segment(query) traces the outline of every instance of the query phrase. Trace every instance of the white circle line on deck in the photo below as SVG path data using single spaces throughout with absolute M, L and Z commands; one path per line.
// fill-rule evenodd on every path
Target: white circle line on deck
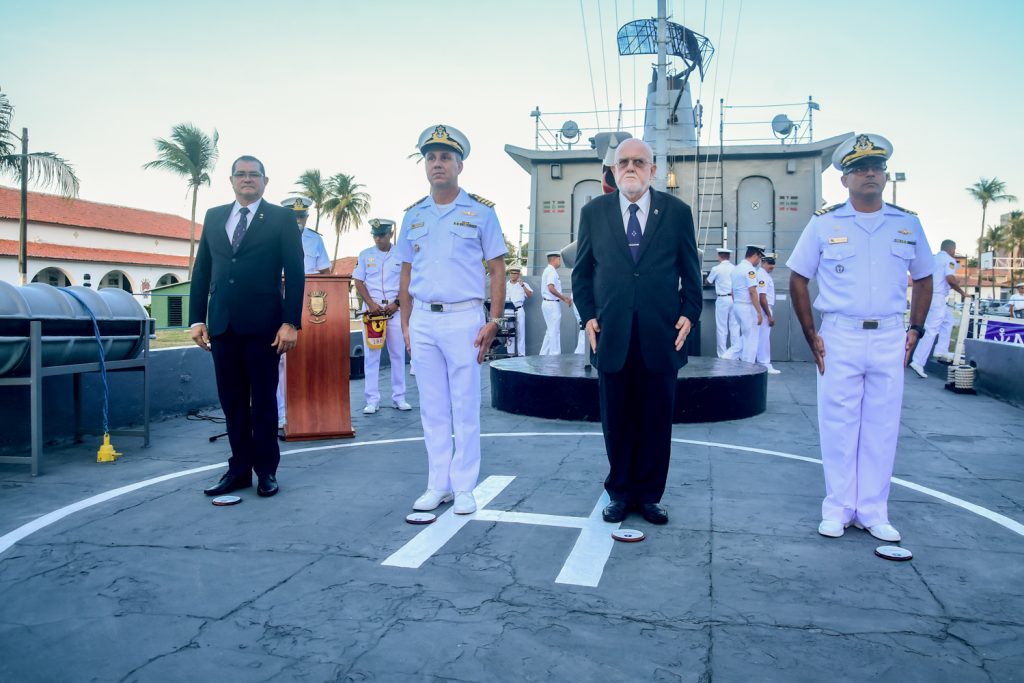
M 97 494 L 60 508 L 37 518 L 0 537 L 0 554 L 4 553 L 19 541 L 73 514 L 146 487 L 175 479 L 226 467 L 226 461 L 158 476 Z M 891 481 L 895 484 L 958 507 L 987 519 L 1019 535 L 1024 536 L 1024 525 L 1006 516 L 957 497 L 905 480 L 893 477 Z M 766 449 L 715 442 L 673 438 L 674 443 L 695 445 L 768 455 L 821 465 L 821 459 Z M 424 437 L 407 437 L 360 442 L 353 442 L 295 449 L 283 451 L 282 456 L 309 452 L 422 441 Z M 602 432 L 503 432 L 481 434 L 481 438 L 568 437 L 603 437 Z

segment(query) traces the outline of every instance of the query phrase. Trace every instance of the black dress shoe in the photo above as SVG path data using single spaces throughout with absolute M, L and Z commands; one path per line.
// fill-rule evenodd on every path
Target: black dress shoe
M 278 492 L 279 488 L 275 475 L 269 474 L 258 478 L 257 494 L 262 497 L 269 497 L 274 495 Z
M 617 523 L 621 522 L 625 519 L 627 512 L 627 504 L 623 501 L 611 501 L 602 511 L 603 521 L 611 523 Z
M 653 503 L 640 504 L 640 510 L 641 514 L 646 521 L 652 524 L 661 525 L 667 524 L 668 520 L 668 514 L 664 507 L 659 504 Z
M 252 487 L 251 476 L 234 474 L 230 472 L 225 473 L 217 484 L 211 487 L 204 489 L 204 493 L 209 496 L 218 496 L 226 494 L 236 490 Z

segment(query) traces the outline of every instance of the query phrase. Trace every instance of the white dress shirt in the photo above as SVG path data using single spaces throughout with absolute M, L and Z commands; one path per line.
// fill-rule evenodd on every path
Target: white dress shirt
M 233 241 L 235 229 L 239 222 L 241 206 L 237 200 L 233 204 L 232 210 L 225 225 L 225 227 L 229 243 Z M 247 207 L 249 212 L 246 216 L 246 229 L 251 226 L 252 220 L 261 205 L 262 200 L 261 198 Z
M 651 191 L 645 192 L 643 196 L 635 202 L 630 202 L 620 190 L 619 194 L 620 212 L 622 212 L 624 231 L 628 232 L 628 223 L 630 215 L 629 210 L 629 206 L 635 203 L 639 208 L 636 215 L 640 224 L 641 234 L 644 234 L 651 204 Z

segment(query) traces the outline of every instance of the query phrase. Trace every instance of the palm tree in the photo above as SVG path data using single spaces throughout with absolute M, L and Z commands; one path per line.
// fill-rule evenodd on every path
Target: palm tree
M 1011 251 L 1011 256 L 1015 256 L 1018 262 L 1024 254 L 1024 212 L 1018 210 L 1010 212 L 1009 220 L 1006 226 L 1007 235 L 1005 240 L 1005 244 Z M 1011 281 L 1015 282 L 1019 281 L 1011 267 Z
M 1005 249 L 1008 235 L 1008 226 L 1004 224 L 990 226 L 982 241 L 982 247 L 984 251 L 997 251 L 1001 249 Z
M 972 197 L 981 203 L 983 211 L 978 247 L 979 251 L 979 261 L 984 238 L 985 222 L 987 207 L 990 202 L 1003 201 L 1016 201 L 1016 197 L 1005 192 L 1006 188 L 1005 182 L 1000 180 L 996 177 L 989 179 L 982 177 L 977 183 L 965 189 Z M 981 269 L 979 268 L 977 276 L 977 287 L 980 295 L 981 283 Z
M 170 139 L 159 138 L 153 139 L 157 150 L 158 159 L 144 164 L 142 168 L 165 170 L 186 178 L 186 193 L 191 189 L 192 197 L 190 248 L 188 267 L 188 278 L 191 279 L 194 262 L 195 246 L 197 192 L 200 186 L 210 184 L 209 173 L 213 171 L 219 154 L 217 146 L 219 135 L 215 128 L 211 137 L 190 122 L 173 126 Z
M 358 227 L 362 219 L 366 217 L 369 211 L 370 195 L 361 190 L 364 186 L 354 181 L 354 176 L 339 173 L 326 180 L 326 197 L 323 207 L 323 212 L 332 218 L 338 239 L 335 244 L 333 262 L 337 260 L 338 245 L 340 241 L 340 236 L 352 228 Z
M 315 230 L 319 233 L 319 224 L 321 211 L 321 207 L 325 202 L 327 195 L 327 189 L 322 179 L 321 173 L 319 169 L 308 169 L 303 172 L 295 183 L 302 188 L 300 194 L 310 199 L 316 208 L 316 219 Z
M 64 197 L 74 197 L 78 195 L 80 183 L 72 167 L 68 162 L 52 152 L 33 152 L 28 154 L 28 180 L 44 187 L 54 187 Z M 14 109 L 6 95 L 0 92 L 0 176 L 8 176 L 20 182 L 22 175 L 22 156 L 20 152 L 20 137 L 11 130 Z

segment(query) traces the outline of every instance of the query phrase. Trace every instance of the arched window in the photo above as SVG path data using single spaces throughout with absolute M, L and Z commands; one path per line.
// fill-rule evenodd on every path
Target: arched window
M 179 283 L 180 282 L 179 278 L 173 274 L 167 273 L 160 277 L 155 286 L 160 287 Z
M 36 283 L 43 283 L 58 287 L 70 286 L 72 284 L 67 273 L 60 269 L 55 267 L 48 267 L 41 270 L 32 278 L 31 282 Z
M 122 289 L 127 292 L 133 293 L 133 286 L 127 274 L 119 270 L 112 270 L 101 277 L 96 288 L 101 289 L 111 287 L 116 287 Z

